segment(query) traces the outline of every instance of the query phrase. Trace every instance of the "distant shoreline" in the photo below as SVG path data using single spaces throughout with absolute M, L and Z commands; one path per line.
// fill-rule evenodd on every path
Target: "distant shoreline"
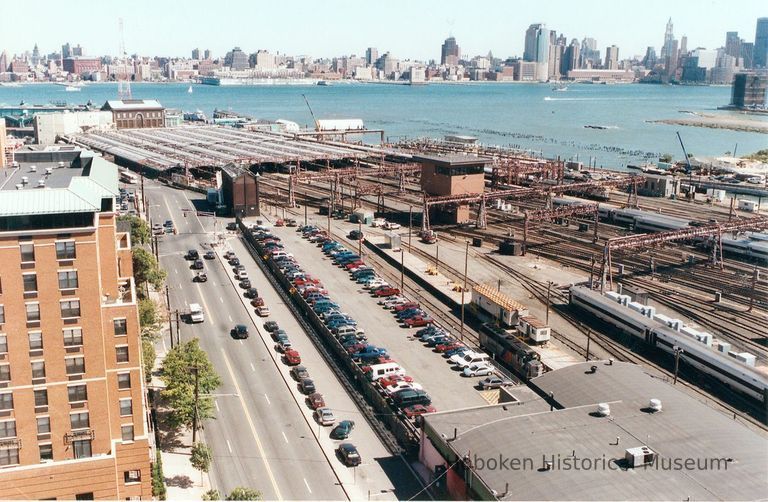
M 746 118 L 723 116 L 719 116 L 699 114 L 694 118 L 672 119 L 649 120 L 648 123 L 656 123 L 716 129 L 722 129 L 735 131 L 768 134 L 768 121 L 763 121 Z

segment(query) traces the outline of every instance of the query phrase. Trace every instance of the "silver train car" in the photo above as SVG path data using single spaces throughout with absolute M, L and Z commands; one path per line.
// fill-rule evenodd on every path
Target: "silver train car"
M 570 303 L 629 334 L 642 339 L 649 344 L 670 354 L 674 354 L 674 346 L 684 349 L 679 358 L 691 366 L 723 383 L 729 387 L 765 404 L 768 400 L 768 377 L 757 370 L 680 333 L 628 308 L 597 292 L 581 286 L 573 286 L 570 290 Z

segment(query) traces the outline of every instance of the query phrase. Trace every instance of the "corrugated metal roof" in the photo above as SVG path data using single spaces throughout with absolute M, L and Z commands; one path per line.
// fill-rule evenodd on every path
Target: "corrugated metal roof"
M 39 214 L 51 214 L 98 211 L 101 207 L 95 205 L 78 194 L 68 189 L 61 189 L 34 188 L 14 191 L 7 190 L 0 192 L 0 216 L 15 216 Z

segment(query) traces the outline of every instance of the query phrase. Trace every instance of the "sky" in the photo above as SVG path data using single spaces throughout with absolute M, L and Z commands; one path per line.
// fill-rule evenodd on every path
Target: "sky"
M 768 16 L 768 3 L 763 0 L 455 0 L 218 0 L 122 0 L 0 0 L 0 53 L 4 48 L 10 54 L 21 53 L 38 44 L 42 53 L 58 52 L 64 42 L 83 45 L 86 55 L 117 55 L 120 42 L 118 19 L 123 18 L 125 47 L 128 53 L 146 56 L 189 56 L 192 48 L 210 49 L 215 57 L 222 56 L 235 45 L 249 53 L 261 49 L 293 55 L 331 57 L 351 54 L 364 55 L 366 47 L 376 46 L 381 54 L 389 50 L 398 59 L 439 60 L 441 44 L 448 35 L 455 35 L 463 56 L 485 55 L 491 50 L 495 57 L 522 56 L 524 33 L 529 24 L 541 22 L 569 38 L 594 37 L 603 53 L 606 46 L 618 45 L 621 58 L 644 54 L 647 46 L 654 46 L 659 52 L 668 18 L 672 17 L 675 37 L 688 36 L 688 49 L 699 47 L 711 49 L 725 45 L 725 31 L 738 31 L 741 38 L 754 43 L 756 18 Z

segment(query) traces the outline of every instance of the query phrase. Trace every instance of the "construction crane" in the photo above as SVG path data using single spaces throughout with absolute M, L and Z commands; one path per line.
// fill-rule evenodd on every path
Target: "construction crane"
M 302 94 L 302 96 L 309 109 L 309 110 L 314 122 L 316 131 L 319 131 L 320 129 L 319 123 L 316 118 L 310 105 L 307 98 L 306 98 L 305 94 Z

